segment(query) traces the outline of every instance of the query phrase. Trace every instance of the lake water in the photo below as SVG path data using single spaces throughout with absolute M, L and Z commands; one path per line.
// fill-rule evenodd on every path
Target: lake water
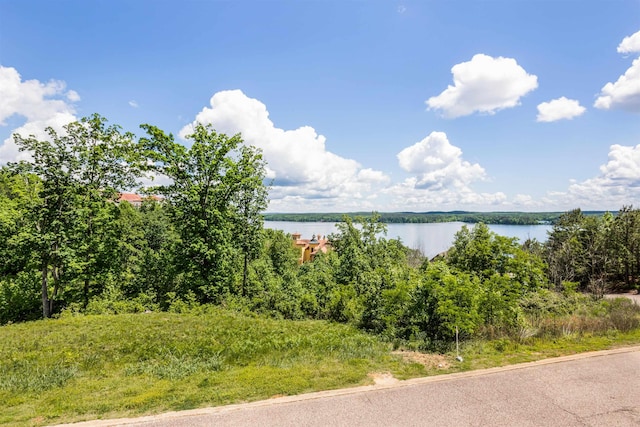
M 459 231 L 465 223 L 459 222 L 447 222 L 445 223 L 401 224 L 387 224 L 387 238 L 400 238 L 404 245 L 410 248 L 419 249 L 430 258 L 450 248 L 453 242 L 455 233 Z M 265 221 L 265 227 L 291 233 L 297 232 L 302 234 L 302 238 L 310 239 L 313 235 L 320 236 L 326 236 L 337 231 L 334 223 L 328 222 L 303 222 L 281 221 Z M 547 240 L 547 232 L 551 230 L 551 225 L 488 225 L 491 230 L 497 234 L 509 237 L 517 237 L 521 243 L 530 238 L 543 242 Z M 466 224 L 470 229 L 474 224 Z

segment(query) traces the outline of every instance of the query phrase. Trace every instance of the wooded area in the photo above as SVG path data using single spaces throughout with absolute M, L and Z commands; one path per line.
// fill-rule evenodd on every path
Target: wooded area
M 430 263 L 421 253 L 385 236 L 385 226 L 378 214 L 353 219 L 346 214 L 337 225 L 338 232 L 329 237 L 334 250 L 317 256 L 313 262 L 298 265 L 299 253 L 286 233 L 263 228 L 262 212 L 267 206 L 268 188 L 265 184 L 265 163 L 258 149 L 244 145 L 240 135 L 230 137 L 205 126 L 196 126 L 189 138 L 190 148 L 175 142 L 173 136 L 151 125 L 142 125 L 146 135 L 138 139 L 96 115 L 68 125 L 61 136 L 51 129 L 47 140 L 15 135 L 19 148 L 32 154 L 33 161 L 6 165 L 0 171 L 0 323 L 24 321 L 66 313 L 109 313 L 188 310 L 202 304 L 213 304 L 291 319 L 309 318 L 348 322 L 393 340 L 420 342 L 429 349 L 451 341 L 457 327 L 463 337 L 493 333 L 518 333 L 543 316 L 569 315 L 586 310 L 596 314 L 612 328 L 612 314 L 619 306 L 595 303 L 609 288 L 637 289 L 640 272 L 640 210 L 625 206 L 616 214 L 586 215 L 578 209 L 559 216 L 545 244 L 533 240 L 520 244 L 514 239 L 494 234 L 482 223 L 458 232 L 453 246 L 444 258 Z M 116 202 L 119 191 L 135 187 L 145 173 L 163 174 L 172 184 L 147 188 L 146 193 L 162 196 L 160 201 L 149 198 L 139 207 Z
M 431 223 L 454 222 L 476 223 L 514 225 L 526 225 L 553 224 L 562 216 L 563 212 L 476 212 L 453 211 L 449 212 L 381 212 L 377 213 L 381 222 L 386 223 Z M 272 213 L 263 215 L 266 221 L 322 222 L 340 222 L 345 214 L 353 219 L 357 217 L 370 217 L 372 212 L 355 212 L 353 213 Z M 582 213 L 587 216 L 602 216 L 605 211 L 589 211 Z

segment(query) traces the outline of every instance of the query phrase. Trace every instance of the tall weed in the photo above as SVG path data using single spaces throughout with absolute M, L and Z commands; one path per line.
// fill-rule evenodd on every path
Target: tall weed
M 79 371 L 77 365 L 66 365 L 62 363 L 58 363 L 51 365 L 41 365 L 37 361 L 27 360 L 19 360 L 11 363 L 7 363 L 0 365 L 0 390 L 17 393 L 32 392 L 39 392 L 64 386 L 67 382 L 76 376 Z

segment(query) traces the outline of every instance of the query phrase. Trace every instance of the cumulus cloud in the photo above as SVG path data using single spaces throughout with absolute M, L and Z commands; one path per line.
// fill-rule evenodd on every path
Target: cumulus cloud
M 492 114 L 499 110 L 516 106 L 520 104 L 520 98 L 538 87 L 537 76 L 528 73 L 512 58 L 499 57 L 495 58 L 484 54 L 477 54 L 469 61 L 454 65 L 451 70 L 453 76 L 454 86 L 449 85 L 440 95 L 429 98 L 426 102 L 429 110 L 440 110 L 445 117 L 452 118 L 469 115 L 478 112 Z
M 640 112 L 640 58 L 636 58 L 633 62 L 631 67 L 614 83 L 609 82 L 603 87 L 599 96 L 595 101 L 594 106 L 601 109 L 620 109 L 635 112 Z
M 473 210 L 495 210 L 502 206 L 506 205 L 508 201 L 507 196 L 502 192 L 488 193 L 484 192 L 478 193 L 468 188 L 457 189 L 445 188 L 435 191 L 416 188 L 417 178 L 409 178 L 403 182 L 392 186 L 384 190 L 384 194 L 392 198 L 385 206 L 385 210 L 390 211 L 407 211 L 456 210 L 462 208 Z
M 609 82 L 602 88 L 600 93 L 594 104 L 595 108 L 606 109 L 619 109 L 634 112 L 640 112 L 640 58 L 636 58 L 632 63 L 631 67 L 613 83 Z M 621 53 L 640 53 L 640 30 L 632 35 L 624 38 L 616 50 Z
M 523 194 L 517 194 L 513 199 L 513 203 L 515 206 L 528 207 L 536 206 L 537 204 L 533 197 L 529 195 Z
M 563 97 L 539 104 L 537 107 L 538 112 L 537 119 L 538 122 L 551 122 L 564 119 L 572 119 L 583 114 L 586 110 L 586 108 L 580 105 L 578 101 L 569 99 L 563 96 Z
M 610 147 L 607 163 L 601 166 L 599 175 L 581 182 L 573 181 L 569 186 L 568 190 L 563 192 L 553 192 L 548 195 L 569 207 L 579 206 L 585 209 L 616 209 L 622 206 L 636 203 L 640 198 L 640 144 L 635 146 L 625 146 L 616 144 Z
M 640 52 L 640 30 L 632 35 L 625 37 L 617 48 L 617 52 L 622 53 L 631 53 Z
M 60 132 L 63 126 L 72 121 L 76 120 L 74 107 L 72 103 L 80 99 L 79 95 L 73 90 L 66 91 L 65 82 L 53 80 L 43 83 L 37 80 L 29 80 L 23 81 L 16 68 L 0 66 L 0 108 L 0 126 L 7 126 L 7 119 L 17 117 L 25 121 L 23 125 L 11 131 L 26 136 L 33 134 L 37 137 L 42 138 L 46 136 L 44 129 L 49 126 Z M 25 160 L 29 158 L 28 153 L 20 153 L 12 137 L 5 139 L 0 148 L 0 164 L 12 161 Z
M 448 139 L 446 134 L 442 132 L 433 132 L 421 141 L 403 150 L 397 154 L 400 167 L 404 170 L 414 175 L 403 182 L 388 188 L 385 192 L 393 198 L 392 208 L 403 210 L 409 209 L 424 210 L 446 208 L 456 208 L 462 205 L 473 206 L 477 207 L 504 203 L 507 197 L 503 192 L 491 193 L 476 193 L 469 187 L 474 181 L 486 180 L 486 171 L 478 164 L 473 164 L 463 159 L 461 149 L 451 144 Z
M 71 102 L 77 102 L 81 99 L 79 95 L 76 91 L 72 90 L 69 90 L 66 94 L 67 99 Z
M 183 139 L 192 132 L 195 123 L 212 124 L 217 131 L 228 134 L 241 133 L 245 142 L 261 149 L 268 164 L 269 176 L 273 181 L 270 210 L 309 210 L 310 207 L 318 209 L 337 207 L 367 209 L 371 202 L 369 196 L 374 189 L 386 183 L 389 178 L 382 172 L 364 168 L 355 160 L 342 157 L 327 150 L 324 136 L 320 135 L 311 126 L 304 126 L 291 130 L 286 130 L 276 127 L 270 118 L 265 104 L 256 99 L 248 98 L 240 89 L 215 93 L 210 100 L 210 107 L 205 107 L 196 117 L 194 123 L 185 126 L 179 134 Z M 305 200 L 306 205 L 300 201 Z
M 433 132 L 421 141 L 401 151 L 397 156 L 401 168 L 408 172 L 418 175 L 415 185 L 416 188 L 437 190 L 445 188 L 463 188 L 473 181 L 485 179 L 485 170 L 478 164 L 472 164 L 462 159 L 462 153 L 461 149 L 450 144 L 445 132 Z

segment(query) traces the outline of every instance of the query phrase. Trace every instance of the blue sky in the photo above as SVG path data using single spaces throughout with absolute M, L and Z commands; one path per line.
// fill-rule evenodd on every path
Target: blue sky
M 67 122 L 96 112 L 141 137 L 141 123 L 150 123 L 183 138 L 194 121 L 210 123 L 221 133 L 241 132 L 246 142 L 263 149 L 272 183 L 269 212 L 481 210 L 550 211 L 572 209 L 616 210 L 625 205 L 640 206 L 640 0 L 356 1 L 64 1 L 0 0 L 0 164 L 26 157 L 12 144 L 12 132 L 41 135 L 46 125 L 59 129 Z

